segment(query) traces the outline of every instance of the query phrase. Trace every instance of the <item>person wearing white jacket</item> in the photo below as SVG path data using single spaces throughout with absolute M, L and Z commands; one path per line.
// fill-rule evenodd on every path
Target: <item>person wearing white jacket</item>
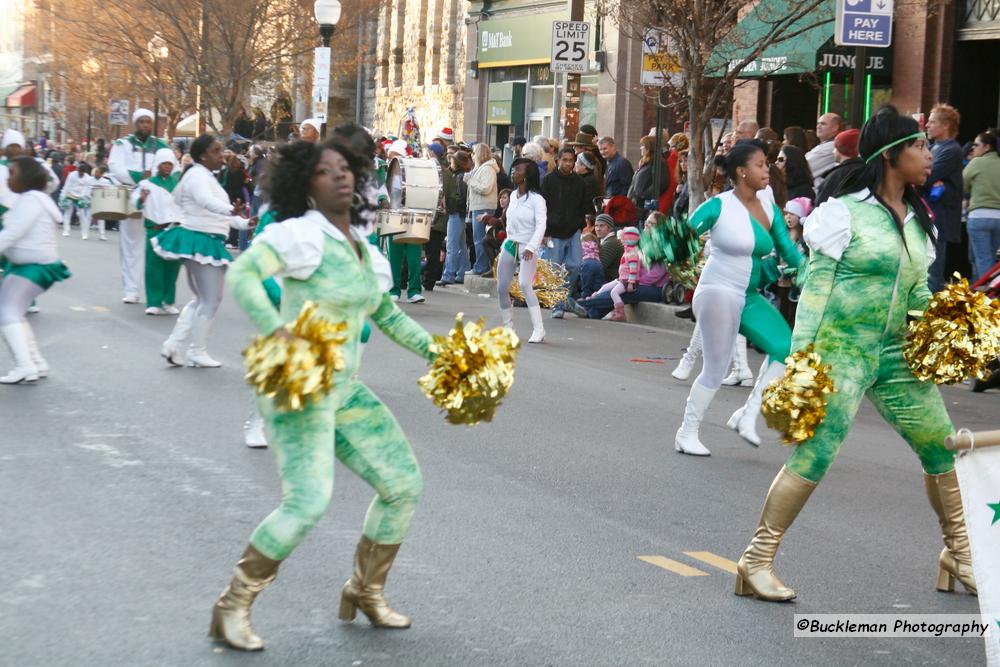
M 153 135 L 153 111 L 140 108 L 133 113 L 134 132 L 126 137 L 116 140 L 112 145 L 109 153 L 108 164 L 110 175 L 120 184 L 133 187 L 142 180 L 151 176 L 154 169 L 154 157 L 157 150 L 168 147 L 167 143 Z M 127 218 L 119 222 L 120 259 L 123 289 L 123 304 L 137 304 L 141 302 L 146 237 L 142 219 Z
M 146 231 L 145 272 L 146 314 L 155 316 L 166 315 L 176 315 L 180 312 L 175 308 L 176 284 L 181 265 L 176 261 L 166 261 L 153 251 L 152 240 L 182 220 L 182 211 L 172 194 L 180 180 L 176 159 L 172 150 L 165 148 L 157 151 L 155 156 L 156 174 L 140 182 L 132 194 L 132 206 L 142 211 Z
M 511 198 L 507 211 L 507 237 L 502 246 L 499 256 L 497 270 L 497 288 L 500 312 L 503 325 L 513 329 L 512 305 L 509 289 L 514 274 L 515 264 L 519 263 L 519 283 L 527 305 L 533 328 L 529 343 L 541 343 L 545 336 L 540 304 L 532 287 L 537 269 L 539 249 L 546 229 L 547 217 L 546 203 L 541 191 L 538 165 L 532 160 L 525 157 L 514 161 L 512 167 L 512 179 L 517 189 Z
M 249 221 L 236 214 L 240 208 L 232 206 L 226 192 L 212 173 L 223 166 L 223 148 L 221 143 L 210 135 L 201 135 L 192 143 L 190 151 L 194 163 L 182 176 L 173 193 L 174 200 L 181 209 L 181 224 L 166 230 L 151 240 L 154 252 L 165 260 L 181 261 L 187 270 L 189 285 L 195 296 L 183 309 L 170 336 L 162 345 L 161 354 L 171 365 L 182 366 L 185 362 L 185 346 L 190 343 L 186 353 L 186 364 L 191 367 L 216 368 L 222 365 L 208 355 L 206 345 L 211 324 L 222 299 L 226 267 L 233 258 L 224 246 L 230 227 L 240 230 L 249 228 Z
M 471 172 L 467 172 L 464 177 L 468 186 L 468 203 L 471 214 L 476 261 L 472 271 L 473 275 L 482 275 L 491 271 L 482 245 L 486 235 L 485 215 L 493 215 L 497 207 L 498 196 L 497 183 L 498 166 L 493 157 L 490 147 L 485 143 L 479 143 L 474 147 L 473 156 L 475 167 Z
M 34 300 L 55 283 L 70 277 L 68 269 L 59 259 L 57 249 L 57 229 L 60 219 L 59 210 L 45 190 L 48 182 L 46 170 L 31 157 L 23 156 L 12 159 L 8 164 L 10 191 L 17 196 L 12 207 L 4 213 L 4 226 L 0 233 L 0 254 L 6 257 L 8 263 L 5 276 L 0 286 L 0 332 L 12 354 L 16 365 L 12 371 L 0 378 L 0 384 L 15 384 L 35 381 L 48 375 L 49 366 L 41 355 L 30 326 L 25 318 L 28 309 Z
M 91 222 L 90 203 L 92 188 L 96 181 L 91 174 L 91 166 L 85 163 L 80 163 L 79 167 L 68 175 L 60 194 L 59 205 L 63 212 L 63 237 L 70 237 L 71 222 L 74 211 L 77 213 L 79 221 L 82 240 L 87 240 Z M 101 239 L 105 240 L 104 221 L 100 219 L 99 224 Z

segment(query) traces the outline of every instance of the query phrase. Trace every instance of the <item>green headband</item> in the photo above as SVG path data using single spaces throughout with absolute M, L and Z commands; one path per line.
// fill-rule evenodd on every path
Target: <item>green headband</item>
M 883 152 L 889 149 L 912 139 L 920 138 L 925 136 L 924 131 L 918 131 L 918 132 L 905 136 L 890 143 L 877 150 L 865 160 L 865 164 L 868 164 Z

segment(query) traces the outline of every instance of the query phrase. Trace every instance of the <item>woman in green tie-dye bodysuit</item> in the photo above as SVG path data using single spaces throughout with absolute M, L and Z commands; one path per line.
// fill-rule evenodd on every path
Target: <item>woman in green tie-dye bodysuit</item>
M 243 650 L 259 650 L 264 644 L 250 626 L 249 611 L 255 595 L 274 579 L 278 567 L 322 517 L 332 494 L 335 458 L 365 480 L 377 493 L 368 511 L 355 557 L 354 574 L 342 589 L 341 617 L 349 621 L 359 608 L 378 627 L 408 628 L 411 619 L 390 609 L 382 593 L 387 574 L 408 527 L 422 488 L 421 476 L 415 457 L 398 423 L 378 398 L 357 377 L 361 351 L 360 337 L 367 317 L 396 343 L 429 360 L 432 356 L 430 334 L 407 316 L 388 297 L 389 266 L 381 255 L 366 240 L 351 207 L 356 185 L 365 178 L 365 162 L 344 146 L 298 143 L 283 147 L 270 175 L 271 205 L 285 222 L 268 227 L 231 268 L 227 280 L 234 297 L 263 335 L 287 335 L 280 327 L 296 318 L 306 300 L 318 303 L 321 317 L 347 324 L 347 341 L 344 345 L 345 369 L 337 375 L 334 389 L 299 412 L 281 410 L 265 398 L 259 401 L 282 480 L 282 504 L 257 527 L 228 587 L 214 607 L 211 636 Z M 274 274 L 284 277 L 280 311 L 271 303 L 262 282 Z
M 863 127 L 859 149 L 868 162 L 844 184 L 844 195 L 823 204 L 807 221 L 804 236 L 811 250 L 808 277 L 800 299 L 791 347 L 794 352 L 813 343 L 823 362 L 830 365 L 836 392 L 829 397 L 826 416 L 811 439 L 798 445 L 770 487 L 757 530 L 738 563 L 736 593 L 774 601 L 791 600 L 796 594 L 775 576 L 772 564 L 782 537 L 834 460 L 865 395 L 917 454 L 923 469 L 927 495 L 941 525 L 945 546 L 939 557 L 938 590 L 953 590 L 956 577 L 972 593 L 976 590 L 952 452 L 943 445 L 953 428 L 937 386 L 916 379 L 902 356 L 909 310 L 924 310 L 930 296 L 927 279 L 934 233 L 928 210 L 913 188 L 926 180 L 931 157 L 916 121 L 885 106 Z

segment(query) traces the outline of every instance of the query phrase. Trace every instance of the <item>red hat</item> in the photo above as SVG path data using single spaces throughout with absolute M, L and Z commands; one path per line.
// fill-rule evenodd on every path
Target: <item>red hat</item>
M 454 142 L 455 138 L 453 128 L 445 127 L 437 134 L 437 138 L 450 142 Z
M 834 140 L 834 147 L 837 152 L 849 159 L 858 157 L 858 147 L 860 131 L 856 129 L 850 129 L 839 133 Z

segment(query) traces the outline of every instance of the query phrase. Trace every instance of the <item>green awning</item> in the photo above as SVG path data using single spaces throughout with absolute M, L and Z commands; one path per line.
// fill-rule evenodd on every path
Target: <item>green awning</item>
M 783 31 L 782 35 L 794 35 L 771 44 L 742 70 L 739 78 L 754 78 L 816 71 L 816 53 L 834 34 L 835 0 L 823 0 L 817 8 L 790 25 Z M 800 6 L 800 1 L 778 0 L 762 0 L 752 11 L 739 22 L 724 44 L 720 45 L 708 60 L 708 72 L 728 70 L 746 58 L 773 29 L 776 24 L 791 13 L 793 8 Z

